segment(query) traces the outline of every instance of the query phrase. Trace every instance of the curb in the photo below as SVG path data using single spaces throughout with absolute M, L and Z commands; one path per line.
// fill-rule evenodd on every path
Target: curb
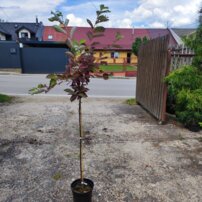
M 21 73 L 13 72 L 1 72 L 0 70 L 0 75 L 21 75 Z
M 0 75 L 12 75 L 25 76 L 40 75 L 47 75 L 45 74 L 25 74 L 14 72 L 6 72 L 0 71 Z M 137 77 L 128 77 L 114 76 L 110 76 L 110 79 L 134 79 Z
M 109 78 L 113 79 L 135 79 L 137 77 L 117 77 L 112 76 L 112 77 Z

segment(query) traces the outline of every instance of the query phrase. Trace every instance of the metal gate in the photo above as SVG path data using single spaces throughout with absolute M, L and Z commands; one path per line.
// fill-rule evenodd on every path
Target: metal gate
M 26 41 L 27 42 L 23 42 L 21 49 L 20 47 L 21 55 L 22 73 L 60 73 L 65 71 L 65 67 L 67 63 L 68 59 L 66 54 L 64 53 L 68 50 L 66 45 L 64 43 L 56 42 L 52 42 Z

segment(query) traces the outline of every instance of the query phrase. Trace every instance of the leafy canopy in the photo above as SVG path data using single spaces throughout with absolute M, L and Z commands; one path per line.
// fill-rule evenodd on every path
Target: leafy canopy
M 107 15 L 110 11 L 108 7 L 107 7 L 102 4 L 96 12 L 96 18 L 94 24 L 91 20 L 87 19 L 87 23 L 91 26 L 87 36 L 90 42 L 88 47 L 84 39 L 77 41 L 73 40 L 73 36 L 76 30 L 76 27 L 73 27 L 69 33 L 67 33 L 67 28 L 69 21 L 69 19 L 63 20 L 63 15 L 60 11 L 52 12 L 51 13 L 53 16 L 48 19 L 52 22 L 59 22 L 59 25 L 54 25 L 55 30 L 69 36 L 66 41 L 66 44 L 69 50 L 65 53 L 68 57 L 68 62 L 66 70 L 63 74 L 50 74 L 46 77 L 50 80 L 48 85 L 44 84 L 40 84 L 36 87 L 31 89 L 29 93 L 34 94 L 45 92 L 46 93 L 57 85 L 61 84 L 62 82 L 66 82 L 70 87 L 63 90 L 71 95 L 70 100 L 73 101 L 77 99 L 86 98 L 88 90 L 87 86 L 90 81 L 90 77 L 95 76 L 101 76 L 105 79 L 108 79 L 108 74 L 103 72 L 99 68 L 99 64 L 96 60 L 94 56 L 94 49 L 99 43 L 93 40 L 98 37 L 104 36 L 105 28 L 101 24 L 108 21 L 109 19 Z M 114 42 L 119 40 L 123 37 L 119 34 L 116 34 Z M 100 58 L 101 61 L 104 58 Z
M 193 60 L 193 65 L 197 67 L 198 69 L 202 71 L 202 7 L 199 13 L 200 14 L 199 21 L 199 25 L 196 31 L 197 32 L 195 32 L 188 36 L 183 39 L 186 45 L 194 50 L 195 54 L 195 56 Z

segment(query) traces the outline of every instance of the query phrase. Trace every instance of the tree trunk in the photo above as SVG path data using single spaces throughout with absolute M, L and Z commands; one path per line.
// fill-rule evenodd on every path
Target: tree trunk
M 84 173 L 83 158 L 83 133 L 82 118 L 82 112 L 81 105 L 82 101 L 81 103 L 81 97 L 79 100 L 79 126 L 80 142 L 80 177 L 82 183 L 83 181 L 84 177 Z

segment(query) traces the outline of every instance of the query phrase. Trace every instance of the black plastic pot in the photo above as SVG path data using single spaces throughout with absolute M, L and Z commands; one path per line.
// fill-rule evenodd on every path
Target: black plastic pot
M 92 193 L 94 185 L 93 181 L 90 180 L 85 178 L 84 181 L 85 185 L 88 186 L 89 190 L 84 192 L 82 192 L 78 191 L 77 187 L 81 185 L 81 179 L 78 179 L 72 182 L 71 187 L 71 188 L 73 195 L 73 201 L 76 202 L 92 202 Z

